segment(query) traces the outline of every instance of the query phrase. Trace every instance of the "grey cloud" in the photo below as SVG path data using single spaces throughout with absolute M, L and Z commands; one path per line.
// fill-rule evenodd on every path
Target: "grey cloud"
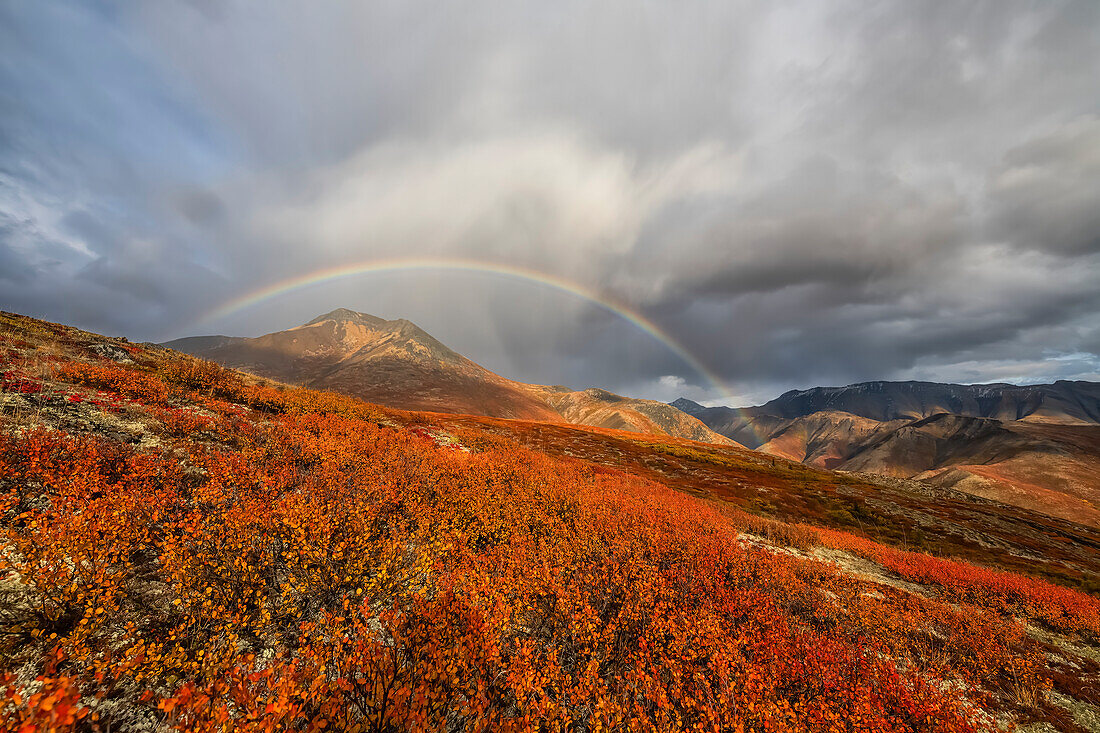
M 210 227 L 224 222 L 229 213 L 223 201 L 215 194 L 207 190 L 199 189 L 192 189 L 181 192 L 173 198 L 173 202 L 178 211 L 191 223 L 200 227 Z
M 997 235 L 1023 248 L 1050 251 L 1070 256 L 1100 252 L 1100 117 L 1092 116 L 1072 120 L 1050 133 L 1030 140 L 1008 151 L 1003 166 L 992 172 L 990 184 L 992 202 L 996 208 L 994 230 Z
M 719 399 L 721 391 L 659 340 L 582 298 L 532 283 L 470 273 L 422 272 L 371 276 L 296 292 L 210 324 L 196 319 L 227 299 L 323 267 L 395 257 L 463 257 L 538 269 L 638 311 L 749 400 L 796 386 L 890 377 L 1023 379 L 1095 373 L 1099 316 L 1100 93 L 1090 59 L 1100 58 L 1100 6 L 1094 2 L 830 2 L 534 3 L 376 3 L 320 7 L 310 3 L 91 4 L 69 3 L 8 5 L 0 13 L 0 213 L 10 229 L 0 239 L 4 306 L 142 338 L 213 330 L 252 334 L 285 327 L 341 305 L 412 319 L 461 352 L 513 378 L 671 397 L 676 388 L 697 399 Z
M 163 303 L 163 293 L 154 281 L 139 268 L 115 265 L 105 258 L 100 258 L 88 264 L 75 275 L 75 279 L 84 279 L 100 286 L 115 296 L 128 296 L 147 305 L 159 305 Z
M 3 241 L 4 232 L 0 229 L 0 280 L 5 280 L 11 283 L 23 283 L 31 279 L 35 273 L 10 246 Z
M 950 188 L 920 190 L 893 177 L 866 170 L 845 176 L 831 160 L 815 157 L 760 195 L 724 206 L 710 216 L 712 223 L 692 243 L 690 235 L 679 237 L 696 267 L 683 273 L 683 281 L 668 284 L 690 297 L 730 297 L 747 292 L 758 292 L 814 284 L 845 289 L 852 301 L 861 300 L 865 285 L 891 277 L 913 277 L 963 239 L 966 202 Z
M 84 243 L 88 248 L 97 253 L 106 254 L 118 249 L 120 245 L 118 231 L 113 231 L 85 210 L 72 210 L 60 217 L 60 225 L 67 231 Z

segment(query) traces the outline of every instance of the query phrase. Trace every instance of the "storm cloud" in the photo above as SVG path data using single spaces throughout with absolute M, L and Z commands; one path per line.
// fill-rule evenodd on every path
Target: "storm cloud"
M 225 3 L 195 1 L 171 3 L 56 2 L 0 4 L 0 307 L 141 340 L 215 332 L 252 335 L 292 326 L 339 306 L 413 320 L 465 355 L 512 378 L 666 399 L 759 402 L 787 388 L 877 379 L 1020 382 L 1100 377 L 1100 4 L 1093 2 L 687 2 Z M 207 316 L 233 297 L 321 268 L 401 257 L 465 258 L 531 269 L 578 284 L 653 321 L 730 387 L 732 396 L 654 337 L 597 305 L 545 286 L 484 273 L 435 271 L 377 273 L 292 292 L 216 319 Z

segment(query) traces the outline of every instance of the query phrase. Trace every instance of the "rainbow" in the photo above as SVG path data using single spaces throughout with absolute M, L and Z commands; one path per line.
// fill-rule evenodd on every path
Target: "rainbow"
M 419 257 L 368 261 L 321 269 L 282 280 L 250 292 L 229 301 L 199 318 L 196 325 L 231 315 L 276 297 L 323 283 L 384 272 L 427 270 L 443 270 L 473 272 L 512 278 L 530 282 L 578 297 L 622 318 L 657 340 L 705 379 L 733 405 L 737 399 L 720 377 L 652 321 L 637 311 L 576 283 L 531 269 L 497 263 L 457 258 Z

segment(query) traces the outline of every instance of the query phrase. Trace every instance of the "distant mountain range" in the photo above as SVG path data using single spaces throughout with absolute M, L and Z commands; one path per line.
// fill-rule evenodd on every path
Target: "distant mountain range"
M 751 448 L 823 468 L 874 473 L 946 487 L 1100 526 L 1100 383 L 1059 381 L 1053 384 L 1022 386 L 1007 384 L 960 385 L 925 382 L 878 382 L 788 392 L 764 405 L 748 408 L 706 407 L 682 398 L 671 405 L 705 422 L 710 428 Z
M 502 377 L 455 352 L 411 322 L 403 319 L 389 320 L 346 309 L 337 309 L 296 327 L 255 338 L 209 336 L 186 338 L 168 342 L 164 346 L 263 376 L 305 386 L 342 392 L 379 404 L 404 409 L 571 423 L 730 444 L 735 442 L 710 430 L 701 421 L 661 402 L 626 398 L 600 389 L 572 390 L 566 387 L 525 384 Z
M 806 390 L 792 390 L 759 407 L 744 408 L 752 413 L 785 418 L 799 417 L 822 411 L 840 411 L 879 421 L 902 419 L 917 419 L 943 413 L 1008 420 L 1022 420 L 1068 424 L 1100 424 L 1100 383 L 1059 381 L 1053 384 L 1020 386 L 1004 383 L 965 385 L 912 381 L 901 382 L 875 381 L 840 387 L 818 387 Z M 692 410 L 698 411 L 701 407 L 689 400 L 680 400 Z

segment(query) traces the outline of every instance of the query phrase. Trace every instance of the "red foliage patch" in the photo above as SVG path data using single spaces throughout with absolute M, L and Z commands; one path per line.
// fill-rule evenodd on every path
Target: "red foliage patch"
M 15 372 L 5 372 L 0 374 L 0 391 L 14 392 L 20 394 L 36 394 L 41 392 L 43 388 L 42 383 L 38 380 L 31 379 L 23 376 Z

